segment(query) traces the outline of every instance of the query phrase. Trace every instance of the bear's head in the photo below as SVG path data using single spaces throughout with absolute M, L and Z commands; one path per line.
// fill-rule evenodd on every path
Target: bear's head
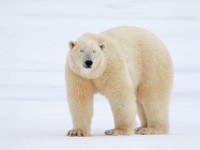
M 71 41 L 69 42 L 69 46 L 70 50 L 68 56 L 68 63 L 71 70 L 75 73 L 85 78 L 89 79 L 93 79 L 97 78 L 102 75 L 106 67 L 106 60 L 104 55 L 105 43 L 102 42 L 98 36 L 91 34 L 84 34 L 84 35 L 80 37 L 77 41 Z

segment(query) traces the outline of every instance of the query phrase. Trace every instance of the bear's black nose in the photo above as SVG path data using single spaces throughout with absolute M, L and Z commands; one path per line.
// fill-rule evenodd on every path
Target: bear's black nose
M 91 68 L 91 67 L 93 63 L 91 60 L 87 60 L 86 62 L 85 60 L 85 64 L 84 67 L 87 68 Z

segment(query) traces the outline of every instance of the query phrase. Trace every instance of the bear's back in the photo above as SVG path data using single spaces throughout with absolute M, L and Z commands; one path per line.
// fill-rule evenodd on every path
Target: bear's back
M 120 27 L 116 27 L 105 31 L 101 33 L 101 34 L 109 36 L 112 38 L 116 40 L 119 40 L 121 42 L 127 42 L 125 41 L 129 42 L 131 39 L 131 42 L 137 43 L 140 39 L 140 35 L 141 36 L 145 34 L 150 34 L 150 32 L 144 29 L 136 27 L 122 26 Z

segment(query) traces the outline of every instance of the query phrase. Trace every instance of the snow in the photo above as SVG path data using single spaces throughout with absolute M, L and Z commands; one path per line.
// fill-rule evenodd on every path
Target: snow
M 3 150 L 41 150 L 65 149 L 70 150 L 85 149 L 89 150 L 100 149 L 115 149 L 166 150 L 170 149 L 185 150 L 189 149 L 196 150 L 200 149 L 200 76 L 200 17 L 199 0 L 193 0 L 189 1 L 185 0 L 162 0 L 158 1 L 138 0 L 103 0 L 99 1 L 95 0 L 75 0 L 71 1 L 59 0 L 27 0 L 29 1 L 21 0 L 16 1 L 12 0 L 0 1 L 0 149 Z M 103 134 L 104 130 L 109 129 L 113 127 L 113 120 L 110 108 L 106 99 L 99 95 L 95 95 L 94 111 L 95 109 L 92 126 L 92 136 L 84 138 L 70 137 L 64 136 L 72 126 L 66 99 L 65 92 L 64 69 L 65 59 L 68 49 L 67 42 L 76 38 L 83 33 L 88 32 L 92 32 L 97 33 L 106 29 L 120 25 L 139 26 L 147 29 L 153 32 L 160 37 L 168 47 L 174 61 L 175 75 L 174 91 L 171 99 L 170 114 L 170 135 L 148 136 L 139 135 L 110 137 Z

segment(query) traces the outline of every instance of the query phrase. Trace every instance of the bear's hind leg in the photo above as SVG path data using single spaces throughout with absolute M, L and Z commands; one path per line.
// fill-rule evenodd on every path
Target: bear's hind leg
M 138 131 L 142 128 L 146 128 L 147 126 L 147 121 L 143 106 L 142 105 L 137 99 L 137 107 L 138 115 L 140 120 L 141 126 L 135 129 L 136 134 L 137 132 Z

